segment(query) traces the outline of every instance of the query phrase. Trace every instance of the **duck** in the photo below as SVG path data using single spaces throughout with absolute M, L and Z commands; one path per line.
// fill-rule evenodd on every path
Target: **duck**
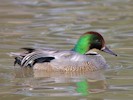
M 15 61 L 14 62 L 14 67 L 17 63 L 20 67 L 25 68 L 31 68 L 34 70 L 54 71 L 59 71 L 72 72 L 77 71 L 75 72 L 82 71 L 88 71 L 93 72 L 91 71 L 96 71 L 108 68 L 109 66 L 103 56 L 96 52 L 96 50 L 99 50 L 115 56 L 117 56 L 117 54 L 112 51 L 106 46 L 105 41 L 103 37 L 100 33 L 93 31 L 88 31 L 90 32 L 86 32 L 80 36 L 78 40 L 73 49 L 67 50 L 59 50 L 43 48 L 36 48 L 38 49 L 28 47 L 20 48 L 23 49 L 23 52 L 11 52 L 9 55 L 13 57 L 14 57 Z

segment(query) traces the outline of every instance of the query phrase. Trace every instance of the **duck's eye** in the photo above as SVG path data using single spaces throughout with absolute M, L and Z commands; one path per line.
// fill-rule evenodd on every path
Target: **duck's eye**
M 95 42 L 100 42 L 100 40 L 98 39 L 96 39 Z

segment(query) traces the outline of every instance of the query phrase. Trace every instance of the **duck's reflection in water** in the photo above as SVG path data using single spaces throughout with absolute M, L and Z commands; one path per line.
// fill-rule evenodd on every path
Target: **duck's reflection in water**
M 62 93 L 65 91 L 65 95 L 89 95 L 91 93 L 97 93 L 104 92 L 107 88 L 107 83 L 103 73 L 103 71 L 87 72 L 48 72 L 40 70 L 24 69 L 20 69 L 15 71 L 15 77 L 21 79 L 21 78 L 23 79 L 24 77 L 23 83 L 24 83 L 29 86 L 31 91 L 37 90 L 41 92 L 42 94 L 42 89 L 47 90 L 51 90 L 51 93 L 53 93 L 55 90 Z M 66 90 L 67 92 L 69 94 L 66 94 Z M 45 90 L 44 93 L 46 92 Z M 50 94 L 52 95 L 54 94 Z

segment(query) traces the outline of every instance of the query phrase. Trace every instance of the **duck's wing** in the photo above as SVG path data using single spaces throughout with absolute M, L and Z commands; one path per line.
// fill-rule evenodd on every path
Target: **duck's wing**
M 22 67 L 26 67 L 29 66 L 31 67 L 36 63 L 49 62 L 54 59 L 56 59 L 51 55 L 55 52 L 57 52 L 57 50 L 54 50 L 50 49 L 52 50 L 46 49 L 40 49 L 26 48 L 21 48 L 26 51 L 18 53 L 11 52 L 9 55 L 15 58 L 14 65 L 18 64 L 19 65 Z
M 73 51 L 65 51 L 61 50 L 45 49 L 39 49 L 27 48 L 21 48 L 26 51 L 25 52 L 15 53 L 12 52 L 11 54 L 10 52 L 10 56 L 13 56 L 15 58 L 14 65 L 17 64 L 18 64 L 22 67 L 24 67 L 31 66 L 29 67 L 35 66 L 33 65 L 37 63 L 52 62 L 52 64 L 57 65 L 57 66 L 61 64 L 64 64 L 61 66 L 66 65 L 72 65 L 72 67 L 74 63 L 75 65 L 78 61 L 80 63 L 82 61 L 87 61 L 88 59 L 89 58 L 85 55 L 80 55 L 80 54 Z

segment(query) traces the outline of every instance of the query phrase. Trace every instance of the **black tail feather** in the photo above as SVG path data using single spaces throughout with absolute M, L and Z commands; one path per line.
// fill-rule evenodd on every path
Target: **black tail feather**
M 15 56 L 14 66 L 17 64 L 21 66 L 21 64 L 22 58 L 16 57 Z
M 56 58 L 52 57 L 40 57 L 42 58 L 38 58 L 33 61 L 36 63 L 38 63 L 49 62 L 54 59 Z
M 40 63 L 49 62 L 54 59 L 56 58 L 52 57 L 41 57 L 36 59 L 35 59 L 33 63 L 34 64 L 30 64 L 28 65 L 33 66 L 37 63 Z

